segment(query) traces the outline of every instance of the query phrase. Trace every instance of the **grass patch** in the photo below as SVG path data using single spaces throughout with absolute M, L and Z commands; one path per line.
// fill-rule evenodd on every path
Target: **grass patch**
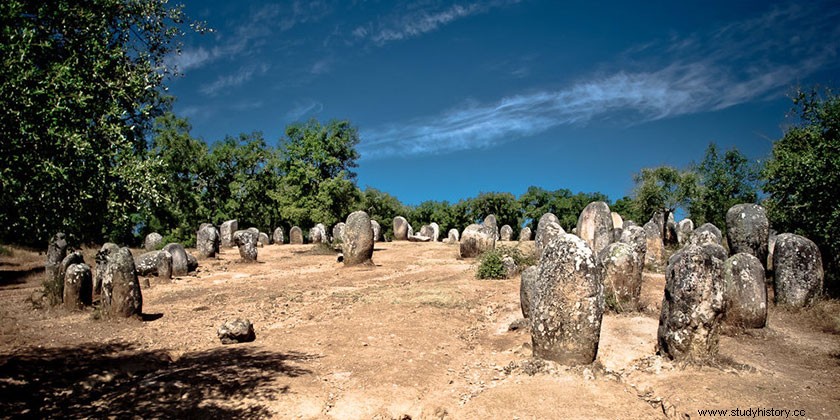
M 536 264 L 536 258 L 533 252 L 529 252 L 523 251 L 518 245 L 513 247 L 505 246 L 500 246 L 495 249 L 487 251 L 479 256 L 479 265 L 476 274 L 476 278 L 481 279 L 502 279 L 509 278 L 511 275 L 505 267 L 503 261 L 506 256 L 512 258 L 516 266 L 516 272 L 519 272 L 525 268 Z
M 0 245 L 0 256 L 12 257 L 13 255 L 13 251 L 9 248 L 3 245 Z
M 805 308 L 801 313 L 805 318 L 805 320 L 822 332 L 836 335 L 840 335 L 840 299 L 824 299 L 817 302 L 809 308 Z

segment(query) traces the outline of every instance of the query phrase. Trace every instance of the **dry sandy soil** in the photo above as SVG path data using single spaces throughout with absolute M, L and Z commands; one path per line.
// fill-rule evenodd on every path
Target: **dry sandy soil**
M 143 290 L 143 320 L 98 320 L 93 310 L 69 312 L 59 308 L 33 309 L 27 298 L 40 286 L 44 256 L 20 250 L 0 261 L 0 417 L 275 418 L 514 418 L 699 418 L 699 409 L 769 409 L 804 410 L 804 419 L 840 419 L 840 335 L 821 330 L 812 313 L 771 308 L 768 328 L 722 336 L 719 360 L 713 367 L 677 366 L 653 353 L 664 281 L 662 274 L 646 273 L 643 294 L 645 310 L 641 314 L 605 314 L 597 362 L 590 366 L 566 367 L 531 359 L 529 332 L 520 325 L 519 280 L 475 280 L 475 261 L 456 259 L 457 248 L 444 243 L 377 243 L 373 267 L 344 268 L 333 256 L 314 253 L 310 245 L 268 246 L 259 250 L 259 264 L 239 263 L 236 249 L 225 249 L 217 259 L 203 260 L 197 272 L 166 283 L 153 278 Z M 255 324 L 257 339 L 249 344 L 221 345 L 215 333 L 220 324 L 236 317 L 248 318 Z M 836 316 L 840 305 L 830 301 L 828 311 Z M 86 261 L 92 265 L 94 250 L 86 250 Z

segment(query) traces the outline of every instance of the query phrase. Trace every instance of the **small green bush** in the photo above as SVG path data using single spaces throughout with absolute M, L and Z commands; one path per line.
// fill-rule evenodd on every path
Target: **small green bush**
M 502 279 L 506 278 L 505 269 L 502 260 L 502 253 L 497 250 L 490 250 L 483 253 L 479 258 L 479 264 L 476 275 L 477 279 Z

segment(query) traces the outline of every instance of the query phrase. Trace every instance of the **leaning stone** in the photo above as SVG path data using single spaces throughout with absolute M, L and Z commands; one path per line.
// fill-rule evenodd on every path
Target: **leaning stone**
M 731 255 L 742 252 L 748 253 L 757 257 L 764 267 L 766 263 L 768 250 L 769 222 L 764 208 L 756 204 L 737 204 L 728 210 L 726 216 L 726 235 Z
M 550 360 L 564 364 L 588 364 L 594 361 L 597 353 L 604 307 L 603 280 L 603 271 L 591 249 L 582 239 L 570 234 L 562 234 L 548 242 L 543 252 L 543 257 L 539 264 L 539 274 L 536 282 L 531 311 L 531 332 L 533 353 L 535 357 Z
M 725 261 L 723 270 L 725 311 L 724 323 L 732 326 L 748 328 L 762 328 L 766 325 L 767 313 L 767 292 L 765 280 L 765 271 L 760 261 L 753 255 L 746 253 L 739 253 L 732 256 Z
M 177 243 L 171 243 L 166 245 L 163 249 L 172 255 L 172 276 L 181 276 L 186 275 L 190 272 L 188 256 L 186 251 L 182 245 Z
M 665 251 L 660 228 L 654 221 L 650 221 L 643 226 L 646 239 L 646 244 L 645 263 L 657 266 L 659 266 L 665 262 Z
M 107 256 L 107 268 L 102 285 L 102 305 L 103 313 L 109 316 L 125 317 L 140 316 L 142 312 L 142 297 L 139 283 L 132 256 L 128 248 L 123 247 Z
M 295 245 L 304 244 L 303 238 L 303 234 L 301 228 L 297 226 L 293 226 L 290 230 L 289 236 L 290 238 L 290 244 Z
M 115 243 L 105 243 L 97 253 L 95 257 L 94 280 L 94 294 L 102 294 L 102 286 L 107 273 L 108 261 L 108 257 L 120 249 Z
M 698 245 L 709 244 L 707 243 L 722 245 L 722 233 L 716 226 L 710 223 L 705 223 L 692 232 L 688 239 L 689 244 Z
M 820 250 L 813 241 L 798 235 L 785 233 L 777 236 L 774 248 L 773 259 L 775 291 L 775 300 L 776 304 L 794 307 L 801 307 L 810 306 L 820 298 L 823 288 L 824 274 Z
M 618 229 L 623 229 L 624 225 L 623 224 L 623 220 L 619 213 L 613 211 L 612 213 L 611 211 L 611 216 L 613 224 L 613 229 L 620 228 Z
M 73 264 L 68 267 L 65 276 L 63 297 L 64 307 L 70 310 L 81 308 L 85 306 L 90 306 L 92 302 L 92 279 L 91 268 L 86 264 L 83 263 L 79 264 Z
M 233 234 L 238 230 L 238 221 L 235 219 L 224 222 L 220 225 L 220 240 L 221 246 L 225 248 L 229 248 L 235 246 L 233 238 Z
M 555 238 L 562 236 L 566 233 L 558 223 L 553 222 L 549 222 L 542 227 L 535 243 L 535 248 L 537 259 L 540 260 L 545 249 L 548 243 Z
M 520 307 L 524 318 L 530 318 L 530 315 L 537 279 L 539 275 L 539 268 L 536 266 L 530 266 L 521 272 L 520 287 Z
M 143 247 L 146 251 L 152 251 L 157 250 L 161 246 L 163 242 L 163 236 L 156 232 L 152 232 L 147 235 L 144 240 Z
M 372 264 L 371 260 L 374 248 L 373 232 L 368 214 L 363 211 L 355 211 L 348 216 L 344 229 L 344 241 L 342 247 L 345 266 L 350 266 L 364 264 Z
M 258 246 L 263 247 L 269 245 L 270 241 L 270 240 L 267 234 L 263 232 L 259 232 L 258 235 Z
M 513 236 L 513 231 L 510 225 L 503 225 L 500 230 L 500 240 L 503 241 L 511 241 Z
M 222 344 L 233 344 L 245 342 L 251 342 L 255 340 L 255 334 L 253 325 L 249 320 L 237 318 L 226 322 L 217 329 L 217 334 Z
M 456 243 L 460 241 L 460 234 L 458 230 L 453 228 L 449 230 L 448 234 L 448 238 L 451 244 L 452 243 Z
M 546 213 L 539 219 L 536 232 L 535 239 L 535 247 L 537 258 L 540 258 L 542 247 L 548 242 L 542 238 L 546 228 L 551 222 L 555 223 L 559 226 L 559 219 L 552 213 Z M 561 226 L 560 230 L 565 233 Z
M 709 360 L 717 354 L 719 337 L 719 326 L 724 310 L 724 294 L 723 269 L 726 253 L 722 246 L 714 244 L 706 244 L 701 246 L 691 245 L 681 249 L 671 257 L 666 272 L 666 283 L 659 324 L 657 349 L 658 353 L 678 361 L 701 362 Z
M 379 242 L 381 239 L 381 228 L 380 224 L 376 221 L 372 219 L 371 220 L 371 227 L 373 232 L 374 238 L 374 242 Z
M 257 247 L 258 236 L 252 231 L 248 230 L 238 231 L 234 234 L 234 241 L 239 250 L 240 256 L 244 262 L 253 262 L 257 261 L 258 252 Z
M 684 246 L 688 242 L 689 238 L 694 230 L 694 222 L 690 219 L 684 219 L 677 223 L 676 229 L 678 242 L 680 246 Z
M 459 252 L 462 258 L 474 258 L 487 251 L 495 248 L 495 230 L 490 226 L 475 224 L 471 224 L 466 228 L 461 236 Z
M 640 306 L 640 298 L 642 282 L 642 273 L 643 265 L 642 258 L 635 250 L 633 245 L 621 242 L 616 242 L 603 249 L 599 255 L 599 260 L 603 266 L 604 274 L 605 299 L 608 306 L 612 306 L 618 312 L 636 311 Z
M 519 237 L 519 241 L 530 241 L 532 237 L 532 232 L 530 228 L 529 227 L 525 227 L 520 230 Z
M 274 231 L 272 237 L 273 243 L 276 245 L 282 245 L 284 242 L 284 232 L 282 228 L 281 227 L 277 227 Z
M 213 225 L 206 225 L 199 229 L 197 233 L 196 250 L 200 258 L 214 258 L 220 247 L 220 234 Z
M 577 223 L 577 233 L 590 247 L 595 254 L 597 254 L 608 245 L 611 243 L 613 226 L 611 212 L 608 205 L 605 202 L 597 201 L 588 204 L 580 214 Z

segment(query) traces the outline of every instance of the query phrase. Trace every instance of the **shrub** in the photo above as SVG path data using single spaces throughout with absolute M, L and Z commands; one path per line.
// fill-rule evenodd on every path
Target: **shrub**
M 500 250 L 488 250 L 479 257 L 479 266 L 476 275 L 477 279 L 502 279 L 506 278 L 506 272 L 502 260 L 503 256 Z

